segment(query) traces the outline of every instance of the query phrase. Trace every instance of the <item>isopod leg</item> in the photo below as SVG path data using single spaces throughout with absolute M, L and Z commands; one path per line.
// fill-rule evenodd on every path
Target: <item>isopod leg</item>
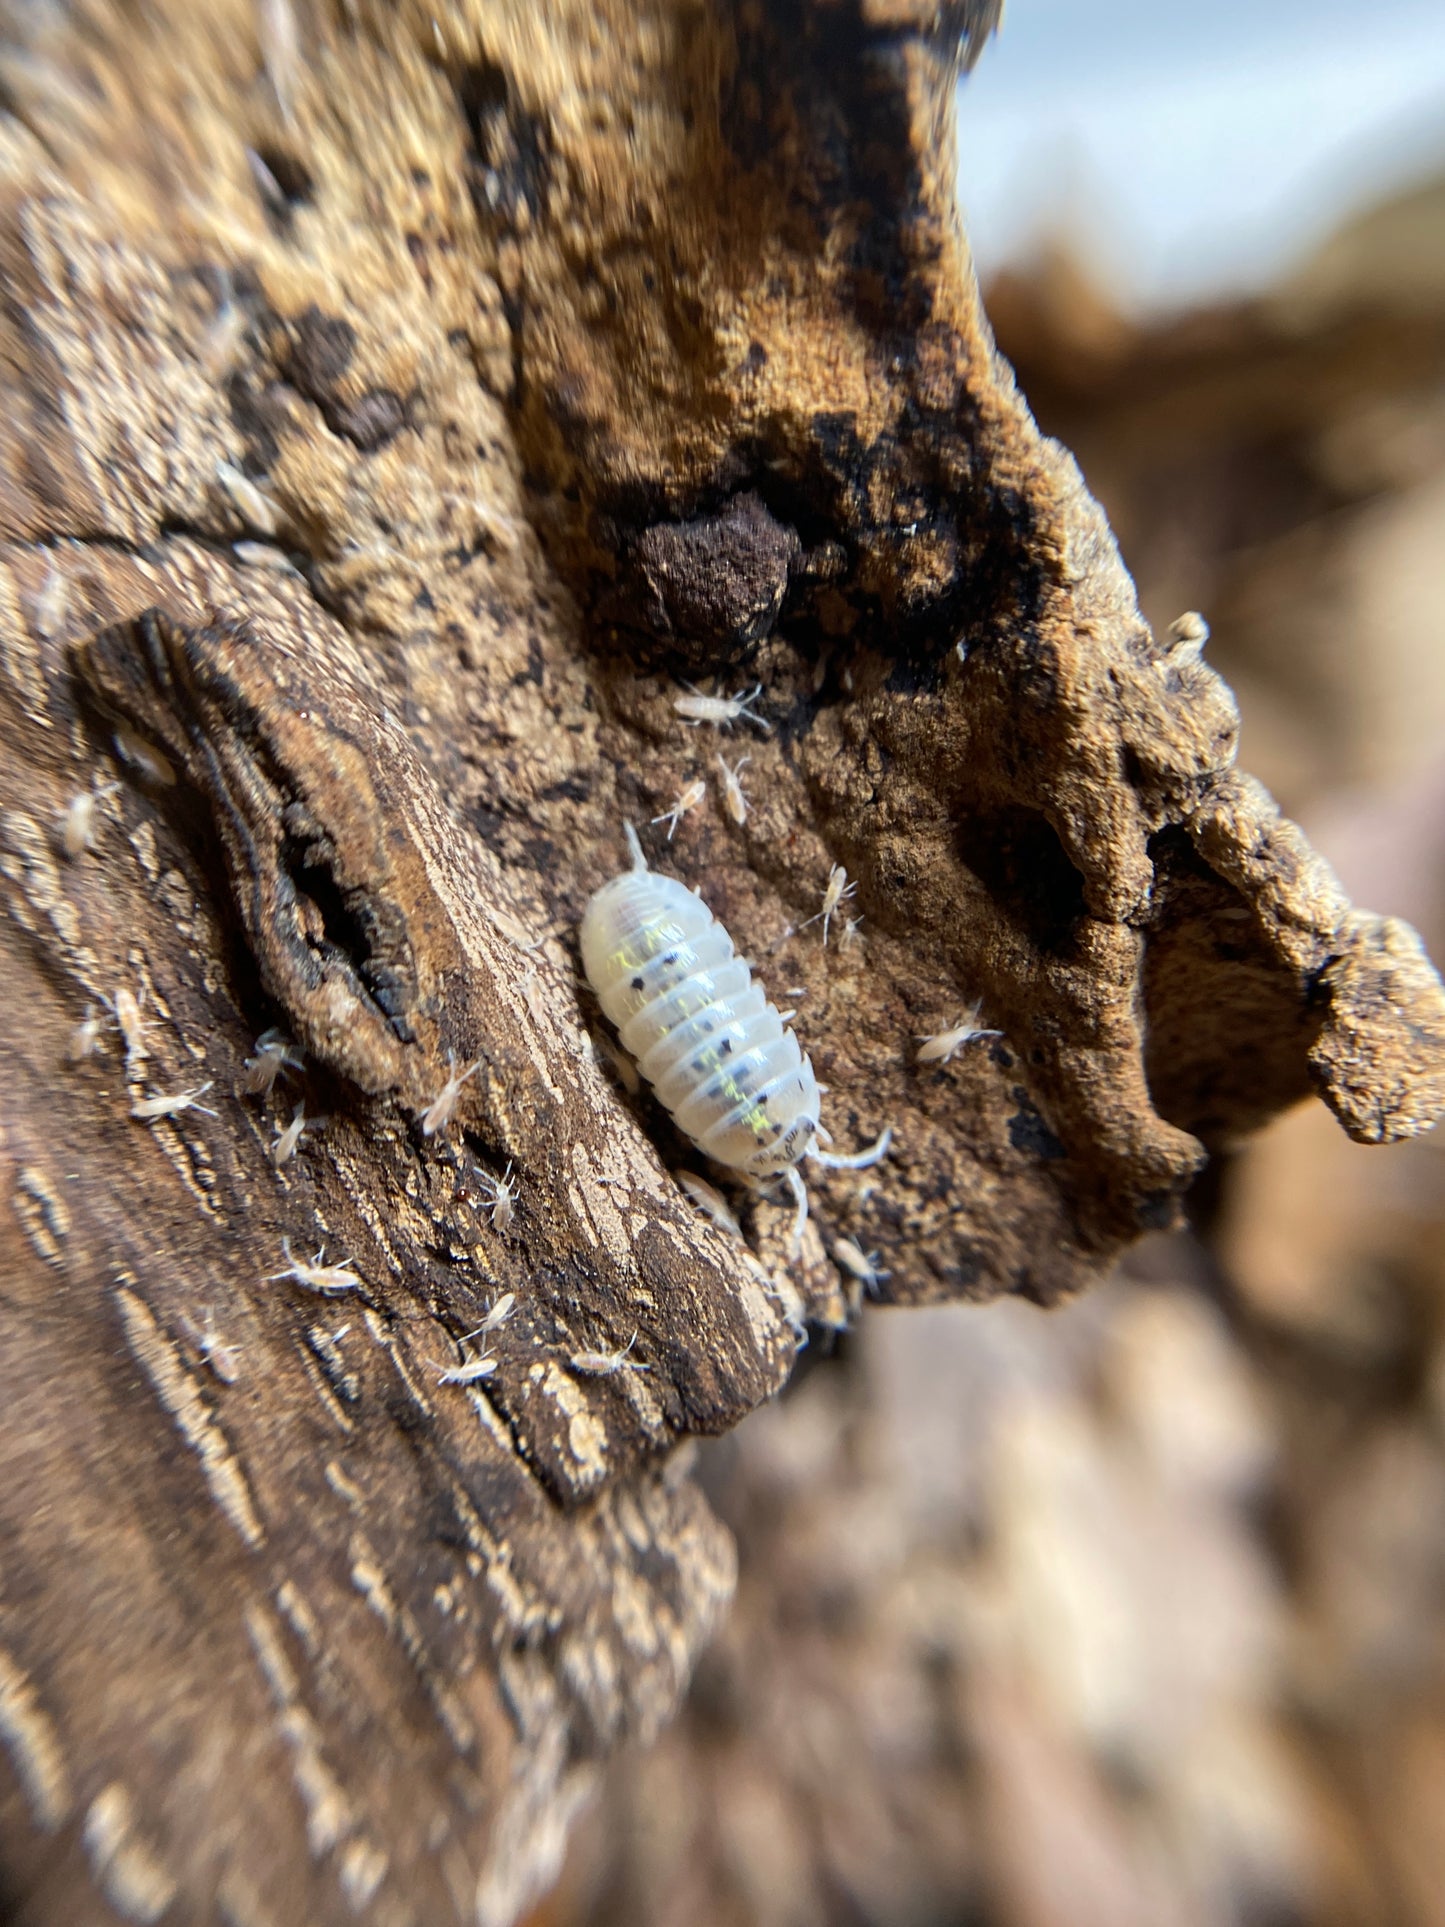
M 637 871 L 647 871 L 648 865 L 636 829 L 630 821 L 624 821 L 624 832 L 632 859 L 632 870 Z
M 796 1263 L 801 1259 L 803 1231 L 808 1218 L 808 1200 L 805 1184 L 796 1166 L 788 1166 L 785 1175 L 794 1196 L 796 1207 L 790 1250 L 790 1261 Z
M 887 1154 L 892 1141 L 893 1129 L 891 1125 L 885 1128 L 873 1146 L 866 1151 L 851 1155 L 831 1154 L 812 1147 L 806 1154 L 810 1160 L 832 1169 L 863 1169 L 879 1163 Z

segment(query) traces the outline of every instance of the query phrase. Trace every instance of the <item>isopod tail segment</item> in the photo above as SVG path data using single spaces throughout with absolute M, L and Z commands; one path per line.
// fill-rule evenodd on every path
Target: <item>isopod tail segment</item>
M 801 1157 L 829 1169 L 850 1170 L 866 1169 L 879 1163 L 887 1156 L 893 1137 L 892 1125 L 885 1128 L 871 1147 L 865 1151 L 850 1155 L 832 1154 L 811 1145 Z M 795 1162 L 782 1173 L 790 1187 L 795 1203 L 795 1214 L 790 1246 L 790 1257 L 794 1263 L 801 1258 L 803 1233 L 808 1219 L 808 1199 L 806 1186 Z
M 787 1181 L 798 1207 L 792 1249 L 800 1256 L 807 1195 L 796 1166 L 807 1157 L 827 1168 L 859 1169 L 877 1162 L 888 1152 L 891 1129 L 868 1150 L 847 1158 L 818 1149 L 820 1091 L 810 1061 L 704 901 L 677 879 L 650 869 L 633 826 L 624 825 L 633 863 L 593 894 L 579 931 L 584 971 L 625 1048 L 682 1133 L 710 1160 L 750 1182 Z

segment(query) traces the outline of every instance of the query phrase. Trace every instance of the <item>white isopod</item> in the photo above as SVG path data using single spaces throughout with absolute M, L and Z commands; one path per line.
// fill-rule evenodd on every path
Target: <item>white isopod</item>
M 797 1207 L 793 1249 L 798 1249 L 808 1201 L 797 1166 L 805 1156 L 833 1168 L 864 1168 L 887 1155 L 891 1128 L 868 1151 L 848 1158 L 819 1150 L 820 1092 L 809 1060 L 704 902 L 677 879 L 649 870 L 635 832 L 627 825 L 634 866 L 602 887 L 589 902 L 580 930 L 583 971 L 622 1042 L 682 1132 L 716 1163 L 756 1180 L 781 1177 L 791 1185 Z

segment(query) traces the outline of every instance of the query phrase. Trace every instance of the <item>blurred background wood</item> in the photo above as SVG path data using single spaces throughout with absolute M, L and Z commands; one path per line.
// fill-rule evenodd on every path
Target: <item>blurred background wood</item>
M 622 1761 L 579 1837 L 548 1922 L 714 1923 L 1187 1921 L 1205 1927 L 1290 1919 L 1327 1927 L 1432 1927 L 1445 1866 L 1439 1799 L 1445 1684 L 1445 1167 L 1438 1134 L 1381 1152 L 1348 1142 L 1320 1104 L 1306 1102 L 1236 1149 L 1195 1197 L 1193 1229 L 1141 1245 L 1108 1287 L 1047 1318 L 1008 1304 L 976 1316 L 871 1317 L 778 1408 L 711 1452 L 702 1476 L 740 1541 L 740 1592 L 676 1726 L 653 1751 Z M 1445 288 L 1423 299 L 1419 283 L 1440 256 L 1445 197 L 1428 183 L 1350 222 L 1256 297 L 1152 317 L 1121 312 L 1082 242 L 1020 263 L 985 290 L 1000 341 L 1046 427 L 1073 446 L 1123 540 L 1150 616 L 1197 605 L 1213 620 L 1209 650 L 1239 689 L 1248 759 L 1318 836 L 1347 882 L 1415 919 L 1436 951 L 1445 941 L 1440 753 L 1445 654 L 1431 640 L 1440 605 Z

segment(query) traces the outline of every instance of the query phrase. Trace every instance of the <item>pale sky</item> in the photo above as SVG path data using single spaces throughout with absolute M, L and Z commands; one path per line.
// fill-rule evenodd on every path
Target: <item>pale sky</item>
M 1008 0 L 1002 29 L 962 88 L 960 108 L 961 195 L 981 276 L 1028 251 L 1041 232 L 1061 229 L 1078 237 L 1117 290 L 1141 309 L 1168 307 L 1259 286 L 1324 236 L 1341 216 L 1445 166 L 1445 5 L 1436 0 L 1210 0 Z

